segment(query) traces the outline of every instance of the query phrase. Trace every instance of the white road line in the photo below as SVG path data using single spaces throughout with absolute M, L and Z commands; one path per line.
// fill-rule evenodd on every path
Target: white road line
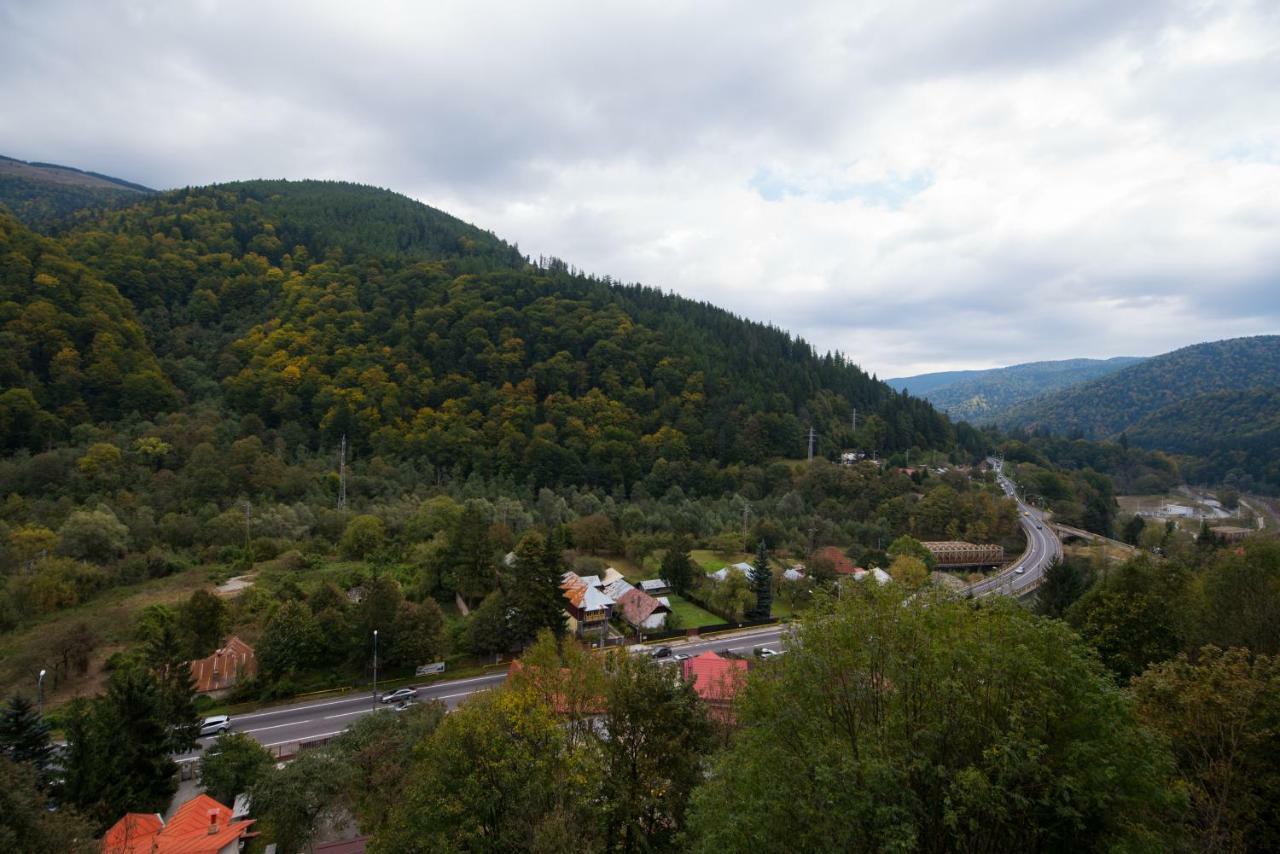
M 311 735 L 301 738 L 290 739 L 282 741 L 262 744 L 263 747 L 270 747 L 293 743 L 297 743 L 301 741 L 308 741 L 335 736 L 341 734 L 346 730 L 339 730 L 331 732 Z
M 326 720 L 345 717 L 354 715 L 370 713 L 375 710 L 371 708 L 362 708 L 354 711 L 324 716 L 325 721 Z M 309 721 L 302 721 L 301 723 L 305 723 Z
M 296 721 L 298 722 L 293 722 L 252 729 L 242 730 L 236 730 L 240 732 L 247 734 L 266 731 L 285 727 L 296 726 L 310 721 Z
M 361 699 L 361 695 L 352 695 L 341 699 L 332 701 L 309 704 L 301 704 L 268 711 L 258 712 L 232 716 L 237 721 L 253 718 L 298 712 L 306 710 L 315 709 L 331 706 L 350 703 Z

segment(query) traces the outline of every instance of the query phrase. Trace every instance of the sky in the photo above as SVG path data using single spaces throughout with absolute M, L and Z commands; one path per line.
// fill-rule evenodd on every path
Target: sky
M 675 291 L 796 332 L 823 351 L 838 350 L 881 377 L 1060 358 L 1155 354 L 1192 343 L 1280 330 L 1280 2 L 1130 0 L 862 2 L 469 2 L 391 3 L 0 0 L 0 155 L 78 166 L 161 188 L 261 177 L 345 179 L 391 188 L 487 228 L 532 256 L 555 255 L 586 271 Z

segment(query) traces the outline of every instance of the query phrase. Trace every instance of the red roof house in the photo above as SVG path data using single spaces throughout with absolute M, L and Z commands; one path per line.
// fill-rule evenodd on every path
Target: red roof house
M 250 832 L 254 819 L 233 820 L 231 810 L 204 793 L 179 807 L 167 826 L 158 815 L 127 814 L 108 830 L 103 839 L 102 854 L 236 854 L 241 850 L 243 841 L 258 834 Z
M 712 715 L 727 723 L 733 723 L 731 704 L 745 682 L 749 664 L 746 660 L 724 658 L 712 650 L 682 662 L 682 674 L 684 679 L 691 682 L 695 691 L 710 707 Z
M 256 656 L 253 647 L 233 635 L 225 645 L 206 658 L 192 661 L 190 665 L 196 692 L 214 696 L 228 692 L 240 681 L 253 678 L 257 672 Z

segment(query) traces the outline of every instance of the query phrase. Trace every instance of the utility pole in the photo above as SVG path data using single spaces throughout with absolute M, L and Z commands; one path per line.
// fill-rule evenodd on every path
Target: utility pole
M 37 686 L 38 690 L 38 711 L 41 717 L 43 716 L 43 682 L 47 673 L 47 669 L 41 669 L 38 674 Z
M 812 462 L 814 453 L 814 441 L 815 437 L 812 425 L 809 429 L 808 438 L 808 462 Z
M 852 430 L 856 432 L 857 426 L 857 411 L 855 407 L 852 411 L 851 420 L 851 426 Z
M 244 550 L 246 564 L 251 564 L 252 560 L 250 551 L 251 531 L 251 516 L 252 506 L 249 501 L 244 501 L 243 508 L 245 519 L 245 552 Z
M 378 650 L 378 629 L 373 629 L 373 687 L 371 701 L 372 708 L 376 711 L 378 698 L 377 691 Z
M 743 507 L 743 514 L 742 529 L 744 538 L 748 529 L 748 520 L 752 511 L 749 505 Z
M 345 509 L 347 505 L 346 478 L 345 468 L 346 446 L 346 437 L 344 432 L 341 438 L 339 468 L 339 482 L 338 509 Z

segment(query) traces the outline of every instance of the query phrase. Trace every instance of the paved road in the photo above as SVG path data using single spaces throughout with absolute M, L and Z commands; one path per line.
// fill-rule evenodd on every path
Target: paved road
M 362 692 L 278 707 L 233 716 L 231 731 L 249 734 L 266 747 L 274 747 L 337 735 L 362 716 L 374 712 L 392 714 L 383 704 L 374 704 L 371 693 Z M 749 653 L 758 645 L 781 651 L 781 639 L 790 629 L 776 625 L 691 641 L 669 642 L 673 652 L 694 655 L 710 650 Z M 473 694 L 490 689 L 502 683 L 507 675 L 504 669 L 482 676 L 434 683 L 419 688 L 416 696 L 418 701 L 441 700 L 451 710 Z M 181 763 L 199 759 L 199 752 L 175 758 Z M 214 740 L 212 736 L 200 740 L 205 747 Z
M 1062 556 L 1061 544 L 1051 525 L 1046 523 L 1042 512 L 1018 499 L 1013 483 L 1005 476 L 998 462 L 992 461 L 996 468 L 998 481 L 1005 493 L 1017 501 L 1020 522 L 1027 538 L 1028 548 L 1021 558 L 999 574 L 972 585 L 970 589 L 975 597 L 997 594 L 1019 595 L 1036 586 L 1052 560 Z

